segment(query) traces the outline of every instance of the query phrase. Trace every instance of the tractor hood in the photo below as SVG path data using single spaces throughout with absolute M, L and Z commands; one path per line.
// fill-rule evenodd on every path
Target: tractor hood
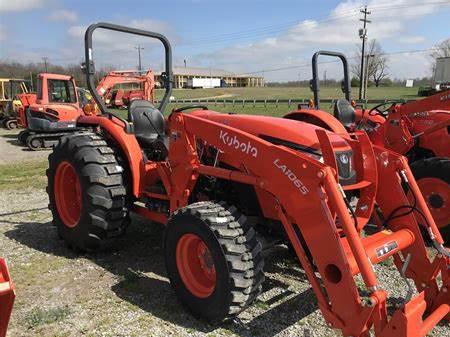
M 320 127 L 304 122 L 276 117 L 230 114 L 222 113 L 206 110 L 198 110 L 191 113 L 196 116 L 227 125 L 246 132 L 278 145 L 284 145 L 297 150 L 312 153 L 321 156 L 320 144 L 316 132 Z M 340 136 L 328 131 L 330 135 L 330 139 L 336 151 L 348 151 L 350 147 L 344 139 Z

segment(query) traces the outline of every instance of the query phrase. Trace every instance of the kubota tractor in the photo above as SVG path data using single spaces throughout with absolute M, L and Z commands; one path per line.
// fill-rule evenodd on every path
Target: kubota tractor
M 153 102 L 155 98 L 155 83 L 153 71 L 149 70 L 144 74 L 133 71 L 113 71 L 108 73 L 98 84 L 96 90 L 99 95 L 103 97 L 103 99 L 108 107 L 125 108 L 134 100 L 141 99 Z M 119 85 L 138 85 L 140 89 L 129 89 L 125 90 L 117 87 Z
M 98 116 L 80 116 L 76 126 L 96 130 L 89 133 L 74 133 L 64 137 L 49 156 L 48 191 L 53 220 L 61 238 L 74 249 L 91 251 L 101 248 L 126 231 L 130 212 L 135 212 L 154 222 L 165 224 L 164 248 L 167 272 L 174 290 L 182 303 L 198 317 L 211 321 L 219 321 L 233 317 L 250 305 L 258 295 L 264 280 L 262 242 L 289 243 L 293 248 L 316 294 L 319 307 L 330 326 L 341 330 L 344 336 L 368 337 L 371 330 L 378 337 L 423 337 L 438 323 L 450 319 L 449 265 L 450 256 L 405 158 L 383 147 L 373 145 L 363 131 L 338 134 L 308 123 L 286 118 L 216 113 L 204 107 L 190 106 L 174 110 L 165 119 L 162 112 L 168 103 L 173 84 L 171 45 L 161 34 L 104 23 L 90 25 L 85 34 L 86 71 L 89 89 L 103 114 Z M 165 94 L 158 109 L 146 100 L 136 100 L 130 105 L 127 120 L 109 112 L 95 89 L 92 35 L 99 28 L 154 38 L 162 42 L 166 50 L 164 80 Z M 390 294 L 379 281 L 373 266 L 392 257 L 405 286 L 405 300 L 388 314 Z M 424 224 L 437 253 L 429 257 L 418 223 Z M 375 209 L 383 221 L 376 227 L 368 223 Z M 362 286 L 354 280 L 359 274 L 363 278 Z
M 11 280 L 10 275 L 6 263 L 4 259 L 0 258 L 0 337 L 5 337 L 14 302 L 15 296 L 14 286 Z
M 26 96 L 22 96 L 23 102 L 23 106 L 19 110 L 18 123 L 20 127 L 26 129 L 19 133 L 18 138 L 19 142 L 26 145 L 32 150 L 39 150 L 51 147 L 57 143 L 60 137 L 78 131 L 76 121 L 80 116 L 84 114 L 78 95 L 73 77 L 65 75 L 46 73 L 41 73 L 38 77 L 37 93 Z
M 314 93 L 314 109 L 303 108 L 290 114 L 290 118 L 307 121 L 326 128 L 335 132 L 352 132 L 363 129 L 368 135 L 373 144 L 384 147 L 407 157 L 414 175 L 423 194 L 433 217 L 441 232 L 446 242 L 450 243 L 450 91 L 445 91 L 424 99 L 405 103 L 399 102 L 389 102 L 380 104 L 370 109 L 354 108 L 351 103 L 351 91 L 347 60 L 344 54 L 328 51 L 320 51 L 315 53 L 312 60 L 313 68 L 313 78 L 311 82 L 311 87 Z M 344 75 L 343 90 L 345 94 L 345 99 L 338 100 L 334 107 L 334 116 L 320 110 L 318 66 L 318 59 L 322 55 L 341 58 L 344 68 Z

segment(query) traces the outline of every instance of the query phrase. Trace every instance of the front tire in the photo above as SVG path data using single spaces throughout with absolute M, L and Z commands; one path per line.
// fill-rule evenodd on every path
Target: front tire
M 127 196 L 124 181 L 124 169 L 119 165 L 114 150 L 97 134 L 73 134 L 62 138 L 49 157 L 49 167 L 47 171 L 48 183 L 47 192 L 50 200 L 49 207 L 53 216 L 53 223 L 57 228 L 59 236 L 67 243 L 70 248 L 81 251 L 94 251 L 109 245 L 110 239 L 123 233 L 129 221 L 129 213 L 127 207 Z
M 263 258 L 261 252 L 261 244 L 257 241 L 254 229 L 246 224 L 245 216 L 240 215 L 236 208 L 208 201 L 195 203 L 178 210 L 169 220 L 165 237 L 165 249 L 166 267 L 172 286 L 182 303 L 197 317 L 212 322 L 217 322 L 233 317 L 250 305 L 261 291 L 261 285 L 264 280 L 263 267 Z
M 411 165 L 411 169 L 415 177 L 419 187 L 424 197 L 426 202 L 446 244 L 450 244 L 450 159 L 434 157 L 416 161 Z

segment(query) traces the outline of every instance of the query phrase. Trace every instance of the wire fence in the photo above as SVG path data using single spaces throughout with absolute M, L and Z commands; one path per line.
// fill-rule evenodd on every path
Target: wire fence
M 171 100 L 170 103 L 175 105 L 182 104 L 202 104 L 218 106 L 222 105 L 225 106 L 230 105 L 234 107 L 239 106 L 243 107 L 250 106 L 254 107 L 263 105 L 265 107 L 269 106 L 288 105 L 288 107 L 300 105 L 305 105 L 310 103 L 310 99 L 198 99 L 192 98 L 194 99 L 179 99 Z M 389 98 L 391 99 L 377 99 L 355 100 L 356 105 L 365 106 L 376 104 L 389 103 L 393 102 L 404 103 L 415 100 L 395 99 Z M 338 99 L 323 99 L 319 102 L 324 103 L 335 104 Z

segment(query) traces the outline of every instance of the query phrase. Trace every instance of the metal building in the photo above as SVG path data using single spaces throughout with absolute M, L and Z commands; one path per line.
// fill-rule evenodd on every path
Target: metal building
M 236 74 L 225 70 L 204 68 L 190 67 L 173 67 L 174 77 L 174 88 L 186 88 L 188 85 L 188 80 L 195 78 L 221 78 L 222 86 L 231 87 L 264 87 L 265 85 L 264 77 L 251 75 L 240 74 Z M 161 72 L 155 72 L 155 80 L 158 86 L 160 79 Z

